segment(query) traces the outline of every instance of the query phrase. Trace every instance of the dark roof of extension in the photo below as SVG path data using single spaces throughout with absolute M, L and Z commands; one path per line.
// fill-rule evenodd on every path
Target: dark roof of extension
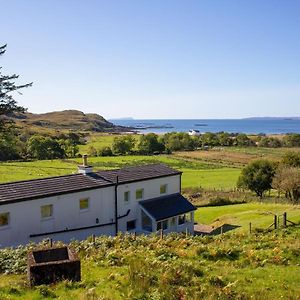
M 139 203 L 142 207 L 149 214 L 157 221 L 165 219 L 192 211 L 196 209 L 187 199 L 180 194 L 173 194 L 162 197 L 141 201 Z
M 123 169 L 103 171 L 90 173 L 86 175 L 80 174 L 76 174 L 53 177 L 14 182 L 0 184 L 0 205 L 28 200 L 36 199 L 83 191 L 116 185 L 117 175 L 120 184 L 146 180 L 162 177 L 176 175 L 182 173 L 178 171 L 161 164 L 154 164 L 152 165 L 148 165 L 123 168 Z

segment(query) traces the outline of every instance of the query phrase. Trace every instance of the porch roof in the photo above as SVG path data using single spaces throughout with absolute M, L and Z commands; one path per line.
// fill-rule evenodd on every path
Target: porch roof
M 161 197 L 142 201 L 138 202 L 144 210 L 157 221 L 165 219 L 182 214 L 196 210 L 196 208 L 184 197 L 180 193 L 174 194 Z

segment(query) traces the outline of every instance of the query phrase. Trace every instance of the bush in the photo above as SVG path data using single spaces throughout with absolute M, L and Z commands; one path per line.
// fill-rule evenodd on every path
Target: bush
M 103 147 L 98 150 L 98 156 L 113 156 L 113 153 L 111 148 L 107 146 L 108 147 Z

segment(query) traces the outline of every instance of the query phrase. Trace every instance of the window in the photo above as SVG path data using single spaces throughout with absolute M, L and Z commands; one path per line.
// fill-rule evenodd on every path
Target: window
M 167 192 L 167 184 L 164 184 L 160 186 L 160 194 L 166 194 Z
M 41 216 L 42 220 L 43 218 L 47 218 L 52 217 L 53 213 L 53 205 L 43 205 L 45 206 L 41 206 Z
M 137 189 L 136 192 L 136 199 L 138 200 L 143 199 L 144 191 L 144 189 Z
M 141 211 L 141 217 L 142 225 L 142 229 L 149 232 L 152 232 L 152 221 L 150 217 L 143 212 L 145 211 Z
M 124 194 L 124 202 L 127 203 L 130 201 L 130 192 L 129 191 L 125 191 Z
M 191 222 L 192 220 L 192 213 L 189 213 L 185 214 L 185 222 Z
M 180 215 L 178 218 L 178 224 L 180 225 L 185 223 L 186 222 L 185 217 L 185 215 Z
M 1 213 L 0 216 L 0 227 L 9 225 L 10 214 L 7 212 L 5 213 Z
M 136 221 L 134 220 L 130 221 L 128 221 L 127 224 L 127 231 L 134 230 L 136 227 Z
M 172 217 L 170 221 L 170 226 L 172 227 L 176 226 L 176 217 Z
M 168 220 L 163 220 L 165 221 L 161 221 L 157 223 L 157 230 L 161 230 L 160 229 L 164 230 L 168 229 Z
M 80 210 L 87 210 L 89 207 L 89 199 L 87 198 L 82 198 L 84 199 L 80 199 L 79 202 Z

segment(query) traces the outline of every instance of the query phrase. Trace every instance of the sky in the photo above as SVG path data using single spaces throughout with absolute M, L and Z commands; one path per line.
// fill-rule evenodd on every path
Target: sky
M 1 25 L 0 30 L 0 44 L 7 44 L 7 51 L 0 59 L 1 72 L 6 75 L 15 73 L 20 75 L 18 84 L 33 82 L 33 86 L 22 91 L 22 95 L 15 95 L 16 100 L 31 112 L 38 113 L 68 109 L 77 109 L 87 113 L 97 113 L 109 119 L 127 117 L 150 119 L 195 118 L 238 118 L 258 116 L 300 116 L 300 1 L 294 0 L 179 0 L 23 0 L 0 0 Z

